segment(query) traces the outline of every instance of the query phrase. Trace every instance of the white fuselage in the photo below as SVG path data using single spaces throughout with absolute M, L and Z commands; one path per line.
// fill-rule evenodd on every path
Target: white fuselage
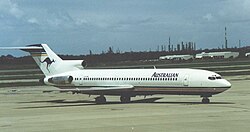
M 47 44 L 33 44 L 25 47 L 6 47 L 1 49 L 19 49 L 26 52 L 29 52 L 45 76 L 45 78 L 40 80 L 40 82 L 60 88 L 60 91 L 65 92 L 80 93 L 92 95 L 101 95 L 95 98 L 96 103 L 105 103 L 106 99 L 103 95 L 119 95 L 121 102 L 130 102 L 131 97 L 138 95 L 169 94 L 182 95 L 199 95 L 203 97 L 202 102 L 205 103 L 209 103 L 208 97 L 210 97 L 214 94 L 220 93 L 231 87 L 231 84 L 226 80 L 221 78 L 219 74 L 210 71 L 193 69 L 84 69 L 87 63 L 83 60 L 63 60 L 55 53 L 51 50 Z
M 49 83 L 47 80 L 52 77 L 50 76 L 44 79 L 46 84 L 56 86 L 60 88 L 74 88 L 103 87 L 104 90 L 105 87 L 128 86 L 133 86 L 133 90 L 125 91 L 109 92 L 107 91 L 102 94 L 111 95 L 119 95 L 127 92 L 131 94 L 138 95 L 166 94 L 191 95 L 204 95 L 208 96 L 222 92 L 226 90 L 232 86 L 227 80 L 221 78 L 219 74 L 209 71 L 205 70 L 189 69 L 85 69 L 83 70 L 78 70 L 61 74 L 55 75 L 53 76 L 73 76 L 73 81 L 69 84 L 64 85 Z M 100 91 L 95 91 L 89 92 L 86 93 L 93 94 L 100 94 Z

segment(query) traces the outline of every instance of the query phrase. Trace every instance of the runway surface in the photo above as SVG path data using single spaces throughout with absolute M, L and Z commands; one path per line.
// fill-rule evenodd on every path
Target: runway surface
M 88 97 L 88 95 L 73 95 L 69 93 L 57 93 L 59 92 L 44 93 L 40 90 L 46 90 L 53 89 L 52 87 L 44 86 L 11 88 L 0 88 L 0 132 L 27 132 L 31 131 L 56 132 L 80 131 L 89 132 L 101 132 L 105 131 L 120 132 L 154 132 L 179 131 L 216 132 L 226 131 L 229 132 L 248 132 L 250 129 L 250 93 L 249 80 L 238 80 L 236 81 L 231 81 L 233 87 L 227 91 L 211 98 L 211 104 L 201 104 L 201 98 L 198 96 L 181 96 L 155 95 L 144 99 L 144 97 L 138 97 L 132 98 L 132 103 L 126 104 L 119 103 L 119 97 L 107 96 L 108 104 L 102 105 L 98 105 L 94 103 L 94 96 Z

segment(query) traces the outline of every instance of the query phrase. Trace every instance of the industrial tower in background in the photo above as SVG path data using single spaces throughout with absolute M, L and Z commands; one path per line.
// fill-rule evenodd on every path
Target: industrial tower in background
M 225 26 L 225 49 L 229 48 L 228 47 L 227 40 L 227 31 L 226 33 L 227 28 Z

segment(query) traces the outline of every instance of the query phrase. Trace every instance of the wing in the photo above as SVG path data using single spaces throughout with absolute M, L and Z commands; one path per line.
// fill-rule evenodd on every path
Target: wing
M 127 85 L 125 86 L 117 86 L 101 87 L 96 87 L 80 88 L 75 88 L 63 89 L 53 90 L 53 91 L 68 92 L 90 92 L 92 91 L 99 92 L 97 91 L 101 92 L 108 91 L 112 91 L 127 90 L 132 90 L 134 87 L 131 85 Z

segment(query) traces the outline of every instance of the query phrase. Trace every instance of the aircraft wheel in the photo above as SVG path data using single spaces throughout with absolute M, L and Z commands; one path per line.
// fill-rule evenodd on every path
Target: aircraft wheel
M 95 98 L 95 102 L 98 104 L 102 104 L 106 103 L 106 99 L 105 96 L 101 95 L 102 96 L 99 96 Z
M 124 103 L 129 103 L 131 101 L 131 97 L 129 96 L 121 96 L 120 99 L 121 102 Z
M 206 104 L 209 103 L 210 103 L 210 102 L 209 98 L 205 97 L 202 99 L 202 103 Z

